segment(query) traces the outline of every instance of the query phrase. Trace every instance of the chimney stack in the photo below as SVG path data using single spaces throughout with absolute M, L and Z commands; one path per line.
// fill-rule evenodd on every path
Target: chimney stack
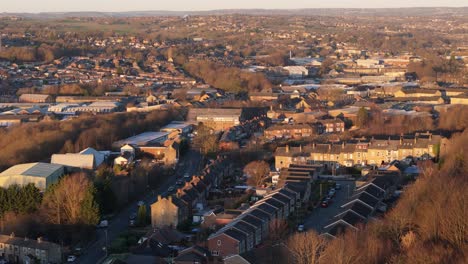
M 286 145 L 286 153 L 289 153 L 289 145 Z

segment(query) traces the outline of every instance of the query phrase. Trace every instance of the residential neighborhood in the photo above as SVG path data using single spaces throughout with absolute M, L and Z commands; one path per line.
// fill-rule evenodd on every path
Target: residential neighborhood
M 468 11 L 466 7 L 356 8 L 294 8 L 278 9 L 267 6 L 257 9 L 102 12 L 0 12 L 0 208 L 0 263 L 102 263 L 251 264 L 288 263 L 461 263 L 466 259 L 466 160 L 468 132 Z

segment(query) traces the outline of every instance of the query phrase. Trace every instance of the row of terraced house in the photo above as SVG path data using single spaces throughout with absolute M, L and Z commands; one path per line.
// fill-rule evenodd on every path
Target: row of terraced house
M 287 168 L 291 164 L 322 164 L 330 166 L 335 165 L 350 167 L 357 165 L 379 165 L 383 163 L 388 163 L 394 160 L 402 160 L 408 157 L 423 159 L 428 159 L 436 157 L 445 144 L 446 138 L 429 133 L 419 133 L 412 135 L 406 136 L 379 138 L 362 138 L 339 142 L 316 143 L 316 142 L 303 146 L 294 147 L 287 145 L 282 147 L 278 147 L 275 152 L 275 166 L 278 170 L 282 168 Z

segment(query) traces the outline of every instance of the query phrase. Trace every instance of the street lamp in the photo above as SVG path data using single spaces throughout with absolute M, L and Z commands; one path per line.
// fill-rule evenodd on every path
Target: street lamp
M 108 255 L 108 234 L 107 229 L 108 228 L 104 229 L 105 235 L 105 246 L 103 247 L 103 251 L 104 250 L 106 254 L 105 256 L 107 259 Z

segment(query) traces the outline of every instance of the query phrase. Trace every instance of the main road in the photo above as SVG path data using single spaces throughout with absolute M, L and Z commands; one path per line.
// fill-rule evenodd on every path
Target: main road
M 129 228 L 129 216 L 137 210 L 137 202 L 133 202 L 126 207 L 113 217 L 109 222 L 109 226 L 105 229 L 99 229 L 97 232 L 97 240 L 85 250 L 78 260 L 78 263 L 87 264 L 94 264 L 103 260 L 106 255 L 106 251 L 102 249 L 107 246 L 122 232 Z M 201 154 L 198 152 L 190 149 L 181 159 L 179 164 L 182 164 L 177 167 L 175 174 L 168 179 L 157 189 L 155 193 L 148 193 L 143 197 L 141 198 L 148 206 L 156 201 L 158 195 L 166 192 L 169 187 L 174 185 L 178 178 L 187 173 L 190 175 L 194 175 L 198 173 L 201 168 L 202 158 Z

